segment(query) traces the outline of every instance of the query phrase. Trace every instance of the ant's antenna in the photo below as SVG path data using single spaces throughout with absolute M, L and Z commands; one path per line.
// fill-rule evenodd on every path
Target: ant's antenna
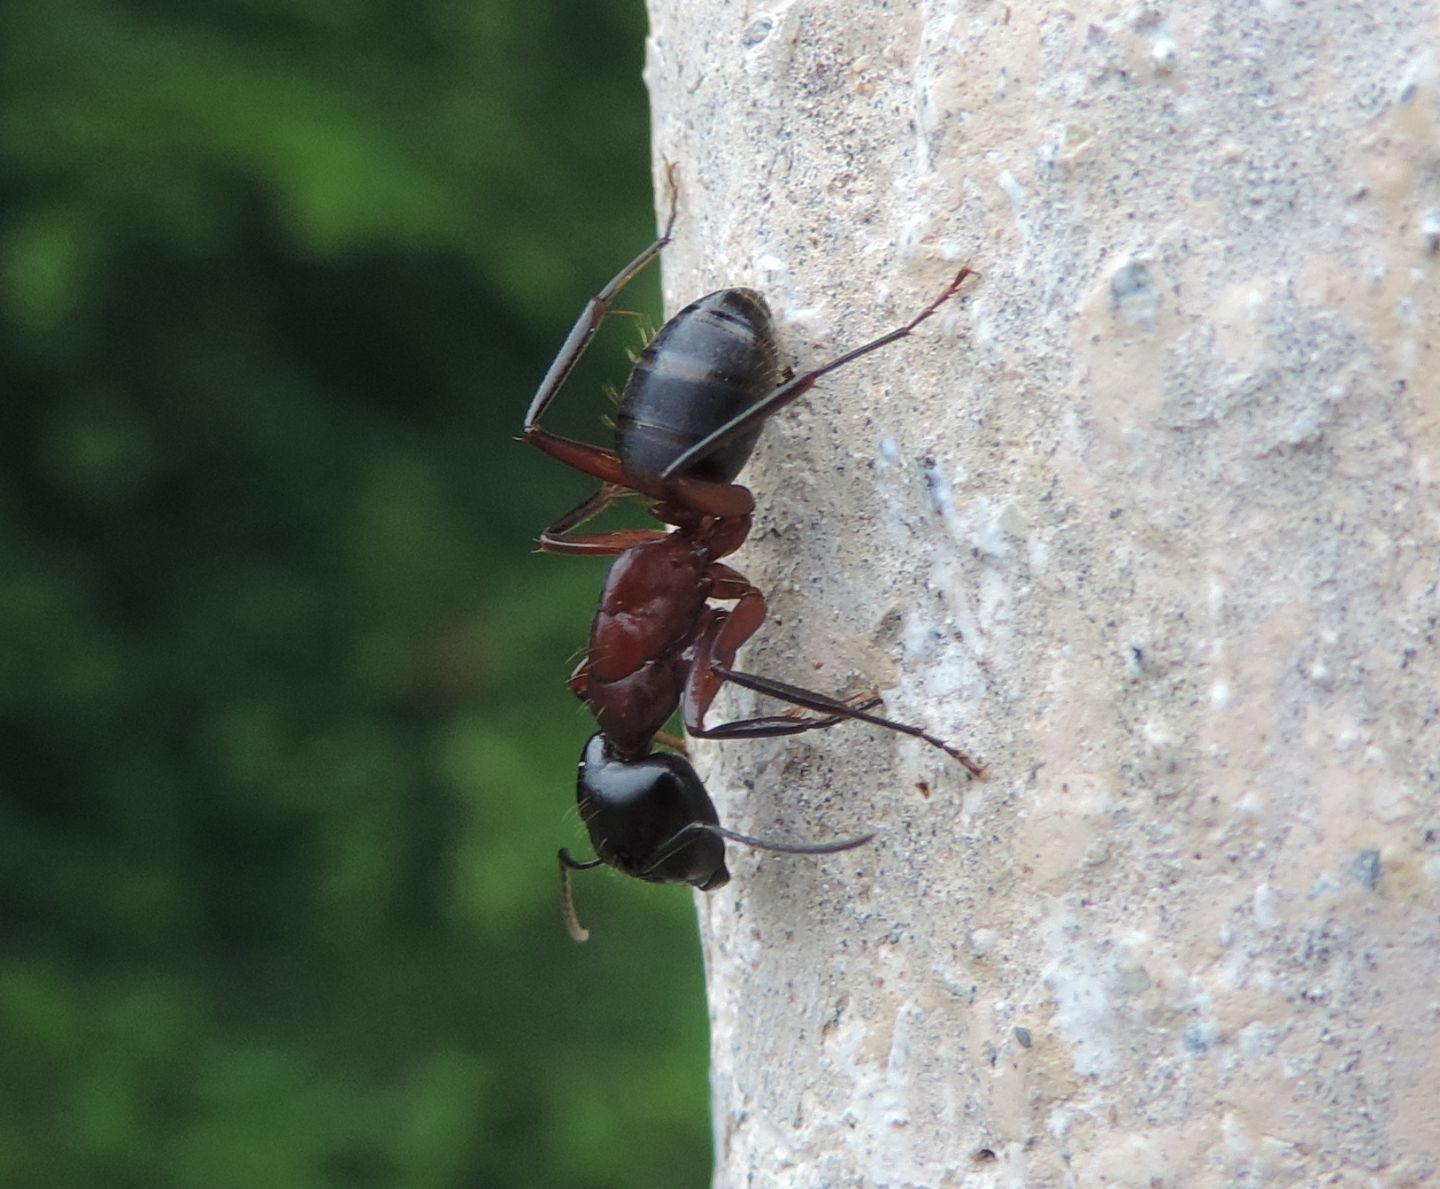
M 800 854 L 831 854 L 857 848 L 870 842 L 875 836 L 873 832 L 859 837 L 828 843 L 792 843 L 761 839 L 734 831 L 714 823 L 692 822 L 683 827 L 662 845 L 656 858 L 641 874 L 641 878 L 660 867 L 664 862 L 684 848 L 695 834 L 704 833 L 758 849 L 781 853 Z
M 590 935 L 588 930 L 582 926 L 575 911 L 572 888 L 571 871 L 589 870 L 602 865 L 603 861 L 598 858 L 588 861 L 578 861 L 569 854 L 568 849 L 562 848 L 558 853 L 558 857 L 561 881 L 562 913 L 569 934 L 574 941 L 581 943 L 587 941 Z
M 793 843 L 762 839 L 731 830 L 713 823 L 693 822 L 683 827 L 661 846 L 657 858 L 637 876 L 644 879 L 685 847 L 698 834 L 707 834 L 754 848 L 778 853 L 823 855 L 837 853 L 857 848 L 873 840 L 875 833 L 828 843 Z M 589 939 L 590 933 L 580 922 L 574 906 L 571 872 L 589 870 L 604 865 L 604 860 L 597 858 L 586 861 L 577 860 L 563 847 L 558 853 L 561 882 L 562 914 L 568 933 L 575 942 L 583 943 Z

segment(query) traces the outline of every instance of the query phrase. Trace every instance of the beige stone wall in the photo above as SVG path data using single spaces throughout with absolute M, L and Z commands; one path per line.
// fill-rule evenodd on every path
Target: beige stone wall
M 741 658 L 747 668 L 822 689 L 880 688 L 887 711 L 962 743 L 991 767 L 984 785 L 923 744 L 853 725 L 792 739 L 694 748 L 727 825 L 763 835 L 812 840 L 878 829 L 870 848 L 824 859 L 733 853 L 733 884 L 701 901 L 713 1029 L 719 1186 L 1410 1185 L 1440 1180 L 1440 668 L 1440 22 L 1434 4 L 1218 0 L 1190 4 L 651 0 L 655 155 L 678 164 L 682 207 L 664 278 L 671 309 L 711 288 L 749 284 L 769 295 L 796 363 L 810 365 L 907 319 L 966 261 L 984 275 L 915 336 L 838 374 L 771 425 L 746 477 L 760 501 L 756 530 L 735 563 L 772 595 L 772 620 Z M 719 710 L 738 716 L 758 703 L 737 692 Z

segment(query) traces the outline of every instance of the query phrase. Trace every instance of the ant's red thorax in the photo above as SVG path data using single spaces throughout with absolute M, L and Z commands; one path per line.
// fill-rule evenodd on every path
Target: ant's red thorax
M 609 572 L 591 628 L 589 651 L 592 701 L 596 694 L 595 682 L 616 682 L 690 639 L 708 598 L 710 585 L 705 575 L 711 559 L 703 542 L 675 532 L 659 540 L 634 547 L 619 556 Z M 665 717 L 676 708 L 672 703 Z

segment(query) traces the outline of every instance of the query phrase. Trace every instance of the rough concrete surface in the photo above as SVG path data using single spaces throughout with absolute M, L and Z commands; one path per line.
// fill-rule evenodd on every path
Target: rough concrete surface
M 964 0 L 649 0 L 656 165 L 677 164 L 681 215 L 663 269 L 670 308 L 723 285 L 752 285 L 768 294 L 796 365 L 812 365 L 908 319 L 966 262 L 983 275 L 915 335 L 837 374 L 772 423 L 745 477 L 760 503 L 754 535 L 733 562 L 771 595 L 772 618 L 742 656 L 745 668 L 826 690 L 879 689 L 887 712 L 962 744 L 990 766 L 985 784 L 925 744 L 854 724 L 793 738 L 694 747 L 727 825 L 771 837 L 813 841 L 877 829 L 870 847 L 823 859 L 732 850 L 733 883 L 699 900 L 710 982 L 718 1186 L 1440 1185 L 1440 296 L 1440 18 L 1434 3 L 1288 0 L 1053 4 Z M 724 696 L 714 717 L 755 712 L 754 695 Z

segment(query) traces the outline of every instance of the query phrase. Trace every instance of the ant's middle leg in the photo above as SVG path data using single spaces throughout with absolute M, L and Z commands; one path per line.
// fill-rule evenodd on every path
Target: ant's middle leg
M 616 501 L 642 492 L 623 484 L 605 483 L 594 493 L 543 531 L 538 541 L 541 552 L 569 555 L 614 556 L 640 545 L 663 539 L 669 533 L 656 529 L 631 529 L 589 534 L 576 533 L 576 529 L 600 515 Z M 651 507 L 651 514 L 666 524 L 682 524 L 698 514 L 686 506 L 686 500 L 692 498 L 694 485 L 703 487 L 709 503 L 722 509 L 740 508 L 739 514 L 715 513 L 709 530 L 711 547 L 722 555 L 736 549 L 749 531 L 752 499 L 748 490 L 740 486 L 697 481 L 693 486 L 679 485 L 665 500 Z M 727 576 L 737 578 L 747 590 L 748 583 L 726 567 L 716 565 L 716 570 L 724 570 Z M 740 595 L 716 594 L 717 598 L 736 598 Z

